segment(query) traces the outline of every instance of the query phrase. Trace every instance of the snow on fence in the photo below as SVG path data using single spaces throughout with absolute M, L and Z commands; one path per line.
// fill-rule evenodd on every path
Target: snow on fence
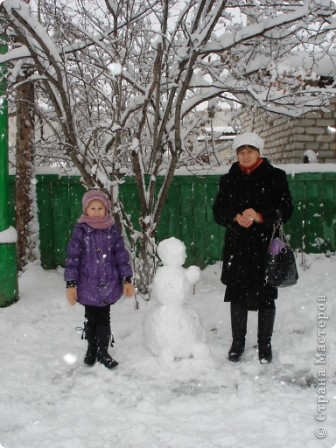
M 183 175 L 175 176 L 169 194 L 168 200 L 158 229 L 157 240 L 160 241 L 168 237 L 174 236 L 185 243 L 188 256 L 186 265 L 195 264 L 201 267 L 221 259 L 225 231 L 214 222 L 212 214 L 212 205 L 217 192 L 220 174 L 191 176 Z M 294 248 L 308 253 L 333 252 L 336 247 L 335 220 L 336 188 L 336 172 L 293 172 L 289 169 L 287 173 L 294 204 L 294 212 L 290 221 L 285 227 Z M 44 268 L 51 269 L 64 265 L 66 245 L 74 224 L 81 212 L 81 199 L 84 189 L 77 176 L 67 176 L 49 175 L 37 175 L 37 196 L 39 215 L 41 263 Z M 126 210 L 130 215 L 134 224 L 138 223 L 140 211 L 134 178 L 129 178 L 120 187 L 120 194 Z M 10 176 L 10 208 L 11 224 L 15 227 L 15 177 Z

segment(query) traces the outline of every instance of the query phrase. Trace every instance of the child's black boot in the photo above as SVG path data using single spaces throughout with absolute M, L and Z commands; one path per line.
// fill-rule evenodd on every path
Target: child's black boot
M 98 348 L 96 338 L 96 331 L 95 327 L 90 325 L 86 322 L 85 321 L 84 328 L 84 332 L 85 338 L 88 342 L 88 345 L 86 353 L 84 359 L 84 364 L 88 365 L 89 366 L 93 366 L 95 363 L 97 358 L 97 354 Z
M 103 325 L 97 326 L 97 333 L 96 331 L 98 345 L 97 360 L 99 362 L 109 369 L 115 368 L 118 364 L 118 362 L 112 358 L 108 352 L 108 348 L 111 340 L 111 331 L 109 326 Z M 113 337 L 112 339 L 111 346 L 113 342 Z

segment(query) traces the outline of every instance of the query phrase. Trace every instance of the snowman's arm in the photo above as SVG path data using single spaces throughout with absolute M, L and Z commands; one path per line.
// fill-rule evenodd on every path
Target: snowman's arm
M 201 275 L 201 271 L 199 267 L 194 265 L 186 269 L 186 273 L 189 281 L 191 284 L 196 284 L 200 279 Z

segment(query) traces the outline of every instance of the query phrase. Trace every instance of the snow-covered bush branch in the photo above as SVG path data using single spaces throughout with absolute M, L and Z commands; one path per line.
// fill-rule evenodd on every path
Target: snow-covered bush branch
M 327 107 L 329 98 L 336 93 L 333 83 L 334 67 L 335 3 L 327 0 L 313 0 L 278 2 L 267 0 L 237 1 L 207 0 L 161 1 L 123 0 L 33 1 L 28 5 L 20 0 L 5 0 L 1 6 L 1 25 L 6 31 L 10 49 L 0 60 L 9 65 L 11 89 L 15 87 L 24 66 L 30 67 L 31 75 L 27 81 L 36 83 L 35 115 L 39 117 L 40 137 L 36 139 L 36 152 L 42 164 L 54 160 L 59 167 L 76 166 L 88 187 L 97 186 L 104 188 L 118 201 L 115 188 L 125 175 L 135 175 L 141 208 L 140 228 L 131 230 L 137 242 L 137 253 L 145 263 L 149 253 L 155 252 L 155 234 L 175 170 L 179 166 L 202 161 L 199 156 L 204 148 L 196 137 L 211 115 L 212 100 L 228 105 L 257 106 L 266 110 L 295 117 L 310 110 Z M 149 284 L 150 276 L 148 268 L 144 277 L 139 280 L 141 285 Z M 331 80 L 328 85 L 321 85 L 321 74 Z M 163 184 L 158 188 L 158 175 L 163 175 Z M 124 213 L 123 223 L 128 223 Z

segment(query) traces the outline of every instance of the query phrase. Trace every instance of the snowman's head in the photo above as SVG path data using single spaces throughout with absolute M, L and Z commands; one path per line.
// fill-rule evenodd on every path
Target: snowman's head
M 186 257 L 186 248 L 183 242 L 174 237 L 171 237 L 160 242 L 157 250 L 158 254 L 164 265 L 173 266 L 181 266 L 184 264 Z

